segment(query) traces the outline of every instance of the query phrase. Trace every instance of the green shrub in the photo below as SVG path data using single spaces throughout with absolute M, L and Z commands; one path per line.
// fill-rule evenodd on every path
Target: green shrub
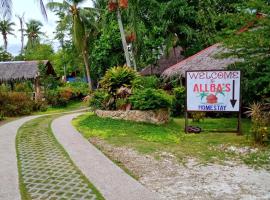
M 10 87 L 8 85 L 4 84 L 0 84 L 0 92 L 6 92 L 10 91 Z
M 173 99 L 171 113 L 172 111 L 172 116 L 176 117 L 177 116 L 181 115 L 184 111 L 185 97 L 185 87 L 177 87 L 173 89 L 173 93 L 174 97 Z
M 48 108 L 47 102 L 46 101 L 42 101 L 38 100 L 40 101 L 35 101 L 33 107 L 33 111 L 38 111 L 45 112 Z
M 135 83 L 135 87 L 138 86 L 136 87 L 147 88 L 155 88 L 153 89 L 159 88 L 160 84 L 160 82 L 161 82 L 159 78 L 155 76 L 142 76 L 138 78 Z
M 33 110 L 34 102 L 35 101 L 31 100 L 31 97 L 25 93 L 20 92 L 0 92 L 0 105 L 1 105 L 0 109 L 0 113 L 3 113 L 1 114 L 8 117 L 17 116 L 26 115 L 30 114 Z
M 3 113 L 1 111 L 0 113 L 0 121 L 4 120 L 5 118 Z
M 107 90 L 110 94 L 115 95 L 117 90 L 118 89 L 123 86 L 124 87 L 126 87 L 131 88 L 135 79 L 137 79 L 139 75 L 138 74 L 136 71 L 131 68 L 126 66 L 122 67 L 118 66 L 119 67 L 114 67 L 108 70 L 105 74 L 105 75 L 100 82 L 102 88 Z
M 99 109 L 104 110 L 109 109 L 109 102 L 111 98 L 111 96 L 107 91 L 100 89 L 99 89 L 95 91 L 92 95 L 89 101 L 89 105 L 94 109 Z
M 25 81 L 27 82 L 23 82 L 15 84 L 14 91 L 19 92 L 24 92 L 31 93 L 33 92 L 32 83 L 29 81 Z
M 69 96 L 67 96 L 67 93 L 61 92 L 62 91 L 57 89 L 55 90 L 47 90 L 45 94 L 44 95 L 45 98 L 48 103 L 49 104 L 53 106 L 58 106 L 63 107 L 67 106 L 68 100 L 69 100 Z
M 155 89 L 147 88 L 148 89 L 135 90 L 133 94 L 129 97 L 129 101 L 130 101 L 132 105 L 132 109 L 145 110 L 151 110 L 165 108 L 170 108 L 172 103 L 172 97 L 165 92 L 164 90 L 158 89 L 159 90 Z
M 116 101 L 116 109 L 119 110 L 126 110 L 127 106 L 129 102 L 128 103 L 128 99 L 124 98 L 118 98 Z
M 67 87 L 71 89 L 72 90 L 72 94 L 73 98 L 80 97 L 84 97 L 88 95 L 89 93 L 89 88 L 87 83 L 85 82 L 79 81 L 81 82 L 78 81 L 74 82 L 66 83 L 64 87 Z

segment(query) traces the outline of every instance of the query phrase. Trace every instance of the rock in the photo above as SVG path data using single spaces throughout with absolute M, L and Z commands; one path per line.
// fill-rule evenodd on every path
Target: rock
M 168 122 L 169 120 L 169 111 L 166 109 L 160 109 L 158 110 L 150 110 L 146 111 L 136 110 L 129 110 L 125 111 L 119 110 L 115 111 L 101 110 L 96 110 L 95 112 L 99 117 L 103 117 L 103 118 L 107 117 L 115 119 L 130 120 L 130 121 L 143 122 L 155 124 L 163 124 Z

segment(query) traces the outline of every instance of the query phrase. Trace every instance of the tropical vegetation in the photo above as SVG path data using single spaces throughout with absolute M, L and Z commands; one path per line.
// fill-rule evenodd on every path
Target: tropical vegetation
M 13 34 L 14 24 L 9 18 L 12 13 L 12 0 L 0 0 L 1 18 L 0 29 L 3 39 L 3 46 L 0 50 L 0 61 L 17 60 L 51 60 L 58 77 L 74 74 L 83 82 L 87 80 L 88 92 L 83 88 L 83 97 L 88 93 L 92 97 L 91 106 L 106 109 L 121 109 L 130 104 L 139 109 L 149 109 L 161 107 L 171 107 L 172 116 L 180 116 L 183 112 L 185 89 L 179 82 L 172 80 L 165 82 L 158 77 L 144 78 L 140 77 L 137 72 L 149 65 L 155 65 L 160 57 L 169 53 L 173 49 L 180 46 L 183 50 L 182 54 L 187 57 L 215 43 L 221 43 L 230 50 L 225 54 L 219 55 L 223 57 L 234 56 L 240 58 L 241 62 L 228 67 L 232 69 L 238 69 L 242 71 L 243 106 L 247 107 L 254 102 L 260 102 L 264 105 L 270 102 L 270 95 L 269 26 L 270 4 L 269 0 L 209 0 L 205 1 L 197 0 L 94 0 L 92 8 L 82 7 L 83 0 L 50 1 L 45 7 L 58 17 L 54 38 L 59 44 L 59 48 L 54 51 L 53 44 L 45 40 L 46 34 L 41 31 L 42 23 L 32 19 L 24 22 L 23 15 L 19 16 L 21 37 L 21 50 L 19 55 L 14 57 L 7 52 L 8 39 L 7 35 Z M 69 92 L 70 87 L 61 82 L 45 85 L 51 81 L 44 79 L 42 86 L 46 90 L 45 95 L 52 105 L 65 105 L 65 101 L 75 98 L 77 92 Z M 44 1 L 39 0 L 40 7 L 46 18 Z M 164 102 L 157 106 L 149 105 L 148 101 L 152 101 Z M 138 101 L 144 96 L 144 103 Z M 128 66 L 123 68 L 118 68 L 114 66 Z M 25 45 L 24 37 L 28 38 Z M 122 78 L 128 80 L 123 82 Z

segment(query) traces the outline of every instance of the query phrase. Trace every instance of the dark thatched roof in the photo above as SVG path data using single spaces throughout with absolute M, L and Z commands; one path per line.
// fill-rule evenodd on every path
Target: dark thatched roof
M 49 74 L 56 75 L 54 70 L 52 66 L 48 60 L 44 60 L 46 61 L 14 61 L 4 62 L 0 62 L 0 82 L 10 82 L 14 81 L 27 80 L 36 79 L 39 75 L 39 71 L 38 67 L 39 63 L 42 63 L 46 65 L 47 69 L 47 74 Z
M 217 58 L 217 57 L 220 53 L 224 53 L 228 52 L 228 49 L 224 48 L 221 44 L 217 43 L 217 44 L 213 45 L 182 61 L 172 66 L 167 69 L 162 73 L 162 77 L 166 79 L 166 78 L 177 77 L 185 77 L 185 72 L 191 70 L 221 70 L 225 69 L 230 65 L 238 61 L 242 61 L 240 59 L 231 57 L 227 58 Z
M 139 73 L 144 76 L 153 75 L 161 75 L 163 72 L 165 70 L 171 66 L 184 59 L 184 57 L 185 56 L 181 55 L 182 48 L 180 47 L 176 47 L 171 50 L 167 56 L 165 55 L 161 56 L 161 57 L 157 62 L 155 65 L 150 65 L 143 69 L 141 69 L 143 70 Z

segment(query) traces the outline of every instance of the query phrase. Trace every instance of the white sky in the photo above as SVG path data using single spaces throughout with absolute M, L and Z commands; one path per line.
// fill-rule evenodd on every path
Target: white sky
M 20 32 L 17 30 L 20 29 L 19 19 L 15 16 L 16 14 L 20 16 L 25 12 L 24 16 L 25 22 L 29 21 L 29 19 L 33 19 L 41 21 L 43 25 L 43 27 L 41 31 L 45 33 L 47 37 L 43 39 L 52 43 L 55 49 L 56 49 L 58 45 L 57 41 L 53 41 L 53 34 L 56 25 L 55 22 L 57 18 L 54 14 L 47 9 L 48 21 L 45 20 L 41 13 L 39 5 L 38 0 L 13 0 L 13 2 L 12 21 L 17 25 L 13 27 L 15 29 L 14 33 L 16 37 L 8 35 L 8 52 L 13 53 L 11 54 L 15 55 L 19 54 L 21 44 L 20 41 Z M 87 0 L 80 6 L 91 7 L 92 7 L 92 3 L 91 0 Z M 0 46 L 4 45 L 3 44 L 3 39 L 1 34 L 0 36 Z M 43 0 L 45 6 L 47 2 L 50 2 L 47 0 Z M 26 44 L 27 40 L 26 36 L 25 39 L 24 43 Z M 57 1 L 61 2 L 61 0 L 54 0 Z

